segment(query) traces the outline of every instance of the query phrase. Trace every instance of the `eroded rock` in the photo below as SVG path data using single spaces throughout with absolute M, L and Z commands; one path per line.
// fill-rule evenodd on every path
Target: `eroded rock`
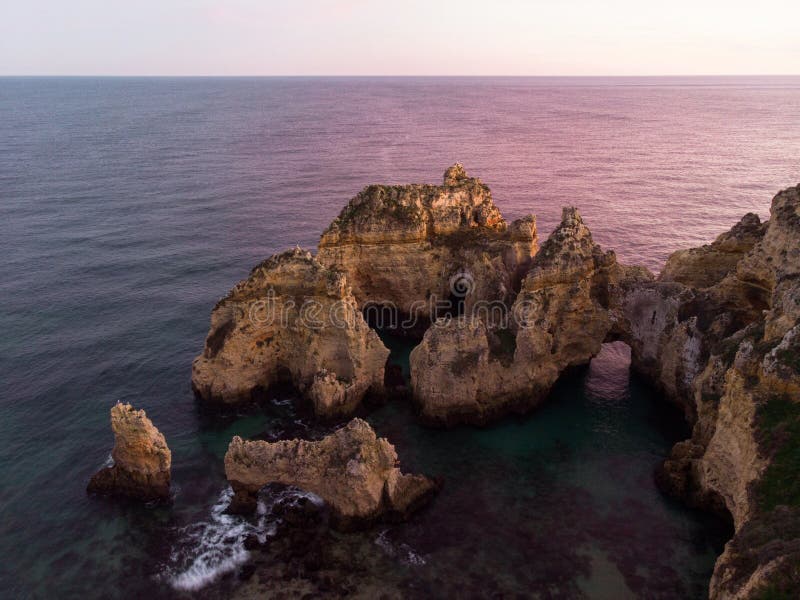
M 435 424 L 484 423 L 510 411 L 521 412 L 528 410 L 543 400 L 559 376 L 566 368 L 587 363 L 597 353 L 612 331 L 614 320 L 609 297 L 615 287 L 633 281 L 650 280 L 651 276 L 644 270 L 626 268 L 618 264 L 614 252 L 603 252 L 593 239 L 576 208 L 564 208 L 561 223 L 537 253 L 508 316 L 508 324 L 505 328 L 473 314 L 435 323 L 426 333 L 421 344 L 411 352 L 412 391 L 424 419 Z
M 295 249 L 274 256 L 254 268 L 248 278 L 238 284 L 215 306 L 211 316 L 211 326 L 203 353 L 193 361 L 192 384 L 197 395 L 207 401 L 231 405 L 250 401 L 256 393 L 282 381 L 289 381 L 310 401 L 317 416 L 329 417 L 350 413 L 369 391 L 379 395 L 383 390 L 384 368 L 389 352 L 366 323 L 352 295 L 345 275 L 323 266 L 306 251 Z
M 478 179 L 469 177 L 461 164 L 447 169 L 442 186 L 416 184 L 399 186 L 370 185 L 352 199 L 321 236 L 317 258 L 321 263 L 345 272 L 360 306 L 390 306 L 397 310 L 397 319 L 412 319 L 418 325 L 427 326 L 430 318 L 437 313 L 437 303 L 447 303 L 456 295 L 467 313 L 476 302 L 503 302 L 510 305 L 537 248 L 536 223 L 532 215 L 507 224 L 494 204 L 489 188 Z M 400 325 L 383 318 L 382 327 L 398 329 Z
M 436 489 L 436 484 L 427 477 L 401 473 L 395 448 L 384 438 L 378 438 L 368 423 L 360 419 L 353 419 L 346 425 L 319 441 L 291 440 L 274 442 L 242 440 L 239 436 L 233 438 L 225 457 L 225 472 L 235 492 L 233 509 L 242 512 L 255 509 L 257 492 L 268 483 L 291 485 L 320 496 L 330 506 L 336 528 L 350 529 L 368 524 L 382 517 L 404 518 L 429 499 Z
M 112 452 L 113 465 L 102 469 L 91 478 L 87 490 L 91 493 L 125 496 L 144 501 L 165 500 L 170 497 L 170 484 L 171 454 L 164 437 L 147 417 L 144 410 L 136 410 L 129 404 L 117 403 L 111 410 L 111 424 L 115 437 L 115 445 Z
M 800 346 L 797 340 L 800 320 L 800 190 L 791 187 L 773 198 L 770 221 L 762 225 L 751 215 L 708 247 L 673 254 L 661 280 L 632 290 L 621 300 L 631 342 L 633 363 L 670 397 L 683 404 L 693 427 L 692 438 L 675 446 L 656 479 L 664 489 L 696 505 L 730 514 L 736 533 L 717 562 L 709 593 L 712 598 L 752 598 L 767 593 L 795 593 L 800 587 L 800 500 L 792 459 L 800 445 Z
M 755 213 L 748 213 L 730 230 L 722 234 L 712 243 L 698 248 L 679 250 L 670 255 L 659 277 L 660 281 L 674 281 L 699 289 L 706 288 L 719 283 L 756 244 L 763 237 L 766 227 Z

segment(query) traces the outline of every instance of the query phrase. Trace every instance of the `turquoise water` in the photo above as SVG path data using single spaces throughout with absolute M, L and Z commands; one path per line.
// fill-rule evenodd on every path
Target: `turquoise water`
M 250 523 L 221 515 L 226 493 L 222 457 L 231 436 L 318 435 L 324 433 L 291 409 L 291 397 L 280 397 L 261 414 L 215 419 L 200 412 L 189 387 L 191 360 L 202 348 L 213 303 L 264 257 L 297 244 L 314 247 L 320 233 L 352 195 L 368 183 L 439 182 L 444 168 L 459 160 L 491 186 L 498 206 L 509 219 L 536 212 L 542 238 L 555 226 L 564 204 L 578 204 L 597 241 L 616 250 L 620 259 L 659 268 L 669 251 L 709 241 L 750 210 L 766 217 L 773 192 L 797 182 L 800 124 L 800 78 L 624 79 L 280 79 L 0 78 L 0 446 L 0 595 L 14 597 L 169 597 L 193 586 L 201 596 L 229 596 L 239 587 L 235 576 L 208 583 L 227 569 L 233 575 L 247 557 L 239 543 L 246 534 L 270 530 L 269 514 Z M 715 524 L 661 498 L 650 475 L 682 428 L 650 392 L 629 378 L 623 360 L 604 377 L 597 360 L 590 371 L 562 382 L 551 401 L 527 418 L 507 420 L 492 428 L 439 431 L 418 428 L 404 404 L 386 404 L 368 417 L 397 445 L 406 467 L 445 477 L 445 488 L 433 504 L 409 524 L 360 538 L 373 555 L 386 558 L 376 572 L 388 582 L 404 576 L 441 590 L 467 584 L 478 590 L 559 590 L 554 596 L 602 595 L 602 589 L 668 598 L 699 595 L 708 577 Z M 107 411 L 119 399 L 143 408 L 165 435 L 173 452 L 174 504 L 154 510 L 86 496 L 86 482 L 108 459 L 113 442 Z M 412 549 L 392 558 L 387 539 Z
M 526 418 L 509 418 L 490 428 L 461 428 L 445 432 L 417 427 L 405 409 L 391 404 L 369 417 L 372 424 L 397 446 L 404 468 L 445 477 L 445 488 L 432 506 L 417 519 L 402 528 L 396 540 L 406 544 L 427 561 L 416 576 L 452 581 L 452 593 L 467 576 L 464 565 L 469 565 L 469 577 L 484 589 L 510 594 L 548 589 L 557 597 L 623 598 L 628 597 L 704 597 L 713 564 L 726 534 L 724 525 L 681 507 L 662 497 L 653 485 L 652 472 L 682 431 L 680 417 L 646 386 L 630 376 L 628 347 L 618 343 L 607 345 L 591 366 L 561 381 L 546 404 Z

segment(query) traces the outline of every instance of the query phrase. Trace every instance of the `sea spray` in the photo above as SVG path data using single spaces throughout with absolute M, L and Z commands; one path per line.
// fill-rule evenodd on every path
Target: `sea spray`
M 234 571 L 250 559 L 250 553 L 245 547 L 245 540 L 252 535 L 262 544 L 275 535 L 281 519 L 274 514 L 274 506 L 280 502 L 296 502 L 304 497 L 319 507 L 325 502 L 314 494 L 290 487 L 275 492 L 265 491 L 260 495 L 254 520 L 225 512 L 233 497 L 233 489 L 228 487 L 221 492 L 217 502 L 212 506 L 209 520 L 184 526 L 179 533 L 177 542 L 170 555 L 170 564 L 165 571 L 165 577 L 174 590 L 193 591 L 203 588 L 225 574 Z
M 167 569 L 167 579 L 172 587 L 178 590 L 189 591 L 197 590 L 209 584 L 222 575 L 235 569 L 246 562 L 250 555 L 244 546 L 244 540 L 250 534 L 259 534 L 259 527 L 239 516 L 226 514 L 225 510 L 233 497 L 233 491 L 229 486 L 220 495 L 216 503 L 212 506 L 209 520 L 189 525 L 183 528 L 179 536 L 179 541 L 170 556 L 171 567 Z M 262 510 L 259 510 L 259 522 L 263 521 Z

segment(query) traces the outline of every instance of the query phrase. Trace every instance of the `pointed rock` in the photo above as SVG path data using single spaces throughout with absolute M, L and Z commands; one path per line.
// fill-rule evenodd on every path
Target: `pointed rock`
M 126 496 L 145 501 L 169 499 L 171 454 L 164 437 L 147 417 L 144 410 L 136 410 L 129 404 L 117 403 L 111 410 L 111 423 L 115 438 L 115 445 L 112 453 L 113 465 L 102 469 L 91 478 L 87 490 L 92 493 Z

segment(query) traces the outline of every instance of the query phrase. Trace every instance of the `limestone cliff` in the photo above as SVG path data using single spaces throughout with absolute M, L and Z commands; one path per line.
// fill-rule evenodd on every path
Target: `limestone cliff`
M 494 204 L 489 188 L 478 179 L 469 177 L 461 165 L 457 164 L 445 171 L 443 185 L 369 186 L 352 199 L 321 236 L 317 258 L 321 263 L 345 272 L 361 308 L 371 304 L 396 307 L 402 319 L 413 314 L 426 325 L 431 313 L 436 314 L 436 302 L 449 302 L 455 294 L 466 312 L 479 301 L 511 303 L 537 247 L 535 219 L 532 215 L 507 224 Z
M 657 476 L 663 488 L 696 505 L 730 513 L 736 532 L 717 563 L 710 587 L 711 598 L 745 598 L 796 593 L 800 588 L 800 490 L 797 476 L 800 452 L 800 204 L 800 190 L 796 187 L 783 191 L 773 199 L 770 220 L 762 226 L 751 215 L 709 247 L 673 255 L 659 282 L 631 290 L 622 301 L 635 365 L 684 407 L 694 427 L 691 439 L 677 445 Z M 723 245 L 744 250 L 733 265 L 727 251 L 720 254 L 720 240 Z M 709 260 L 709 269 L 704 275 L 700 256 Z M 665 283 L 669 278 L 686 283 Z
M 270 443 L 265 441 L 246 441 L 234 436 L 225 457 L 225 472 L 235 492 L 234 509 L 243 511 L 255 509 L 255 495 L 267 483 L 275 482 L 295 486 L 320 496 L 331 507 L 335 526 L 341 529 L 348 529 L 369 523 L 381 517 L 404 517 L 417 508 L 435 492 L 436 484 L 422 475 L 403 474 L 398 467 L 399 461 L 394 447 L 384 438 L 378 438 L 368 423 L 360 419 L 355 419 L 320 441 L 289 440 Z
M 660 281 L 675 281 L 696 288 L 706 288 L 718 283 L 733 269 L 745 254 L 751 250 L 764 234 L 765 226 L 756 214 L 748 213 L 729 231 L 722 234 L 712 243 L 701 247 L 676 251 L 669 257 L 659 277 Z
M 147 417 L 143 410 L 136 410 L 129 404 L 118 403 L 110 410 L 112 430 L 115 436 L 115 445 L 112 452 L 113 465 L 102 469 L 91 478 L 87 490 L 92 493 L 126 496 L 145 501 L 169 499 L 171 454 L 164 437 Z
M 645 269 L 621 267 L 612 254 L 600 251 L 575 209 L 565 209 L 562 222 L 535 257 L 513 307 L 510 328 L 502 332 L 471 316 L 436 323 L 411 355 L 413 391 L 425 418 L 436 423 L 483 422 L 506 410 L 524 410 L 540 401 L 565 368 L 588 361 L 606 340 L 622 339 L 632 347 L 632 367 L 682 407 L 694 430 L 691 439 L 677 444 L 657 475 L 659 485 L 694 505 L 731 515 L 736 533 L 717 563 L 710 589 L 711 598 L 752 598 L 770 594 L 793 594 L 800 590 L 800 392 L 800 186 L 783 191 L 773 199 L 770 220 L 764 224 L 751 214 L 707 247 L 674 253 L 657 281 Z
M 235 286 L 212 310 L 210 329 L 203 353 L 193 361 L 192 384 L 197 395 L 208 401 L 229 404 L 249 401 L 255 393 L 281 381 L 291 382 L 312 404 L 316 414 L 327 417 L 350 413 L 368 392 L 380 393 L 383 387 L 384 369 L 389 352 L 383 345 L 375 332 L 369 328 L 357 306 L 344 274 L 327 268 L 314 259 L 310 253 L 296 249 L 271 257 L 253 269 L 249 277 Z
M 527 410 L 541 401 L 564 370 L 569 367 L 584 364 L 600 351 L 602 342 L 608 337 L 614 326 L 609 298 L 611 291 L 622 284 L 651 278 L 644 270 L 626 268 L 619 265 L 613 252 L 603 252 L 593 239 L 576 208 L 564 208 L 561 222 L 536 255 L 510 313 L 507 327 L 498 327 L 497 323 L 472 314 L 435 323 L 426 333 L 422 342 L 411 354 L 412 392 L 425 421 L 448 425 L 465 422 L 484 423 L 506 412 Z
M 525 411 L 541 401 L 565 369 L 588 362 L 606 341 L 621 339 L 630 345 L 632 367 L 682 408 L 692 428 L 692 437 L 676 445 L 656 477 L 662 488 L 695 505 L 730 515 L 736 532 L 718 561 L 709 591 L 712 598 L 749 598 L 771 593 L 792 593 L 800 589 L 800 313 L 800 185 L 774 197 L 768 223 L 751 214 L 707 246 L 674 252 L 657 279 L 644 268 L 624 266 L 597 245 L 576 209 L 565 207 L 560 224 L 538 252 L 533 217 L 507 225 L 494 205 L 488 188 L 457 165 L 446 171 L 443 185 L 370 186 L 355 197 L 322 235 L 317 261 L 304 252 L 285 253 L 262 264 L 215 307 L 205 351 L 194 363 L 193 385 L 200 396 L 234 402 L 286 376 L 314 402 L 319 415 L 350 411 L 367 391 L 381 387 L 387 352 L 360 313 L 372 303 L 395 306 L 403 314 L 433 321 L 410 358 L 413 395 L 425 420 L 436 424 L 485 423 L 508 411 Z M 252 502 L 254 492 L 269 480 L 291 483 L 325 496 L 342 522 L 394 511 L 417 492 L 396 492 L 394 480 L 424 491 L 425 479 L 405 479 L 388 466 L 395 455 L 352 423 L 335 441 L 265 443 L 233 440 L 225 465 L 240 503 Z M 344 304 L 347 328 L 300 327 L 298 310 L 290 309 L 286 319 L 265 325 L 251 307 L 277 301 L 300 307 L 310 298 L 325 306 Z M 432 302 L 461 299 L 462 309 L 440 320 Z

